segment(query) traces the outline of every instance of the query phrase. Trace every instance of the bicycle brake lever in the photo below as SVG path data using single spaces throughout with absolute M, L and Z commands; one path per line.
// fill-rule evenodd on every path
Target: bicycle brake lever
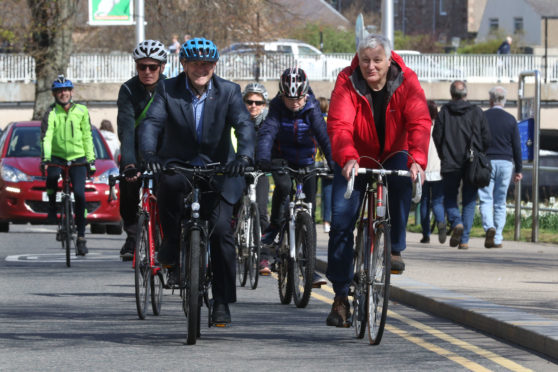
M 351 176 L 349 180 L 348 180 L 346 192 L 345 191 L 344 198 L 346 199 L 350 199 L 354 186 L 355 173 L 355 169 L 354 166 L 351 170 Z

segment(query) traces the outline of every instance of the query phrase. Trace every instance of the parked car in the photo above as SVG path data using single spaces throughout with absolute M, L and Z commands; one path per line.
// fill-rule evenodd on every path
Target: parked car
M 5 129 L 0 139 L 0 232 L 9 232 L 9 223 L 25 223 L 40 224 L 46 221 L 48 205 L 48 199 L 45 186 L 46 177 L 41 174 L 40 169 L 41 154 L 40 137 L 40 121 L 30 121 L 28 122 L 12 122 Z M 106 143 L 99 131 L 94 126 L 92 129 L 94 148 L 96 156 L 96 173 L 86 183 L 86 199 L 87 221 L 91 226 L 91 233 L 98 233 L 121 234 L 122 228 L 118 200 L 108 201 L 109 192 L 108 179 L 109 175 L 117 175 L 119 171 Z M 59 189 L 62 187 L 59 180 Z
M 220 51 L 223 57 L 225 73 L 227 77 L 249 78 L 266 70 L 266 76 L 274 75 L 278 77 L 285 68 L 296 66 L 304 69 L 310 79 L 322 80 L 324 76 L 333 80 L 342 69 L 350 64 L 350 60 L 333 56 L 326 56 L 320 50 L 309 44 L 297 40 L 285 39 L 280 39 L 275 41 L 234 43 Z M 268 73 L 273 70 L 273 74 Z

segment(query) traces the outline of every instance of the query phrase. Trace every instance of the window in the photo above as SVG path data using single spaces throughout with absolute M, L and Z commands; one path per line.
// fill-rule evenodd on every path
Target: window
M 514 34 L 523 33 L 523 18 L 521 17 L 514 17 Z
M 447 14 L 446 9 L 445 11 L 444 0 L 439 0 L 439 14 L 443 16 L 446 16 Z
M 490 18 L 489 21 L 489 31 L 497 31 L 499 27 L 499 19 L 497 18 Z
M 320 54 L 316 52 L 316 51 L 308 47 L 304 46 L 298 46 L 299 54 L 302 55 L 308 55 L 315 56 Z

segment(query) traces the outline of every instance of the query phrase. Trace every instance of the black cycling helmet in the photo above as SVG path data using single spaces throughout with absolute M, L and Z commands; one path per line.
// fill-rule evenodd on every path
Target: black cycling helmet
M 58 75 L 58 78 L 52 83 L 51 90 L 52 91 L 59 89 L 67 88 L 71 89 L 75 88 L 72 82 L 64 77 L 64 75 Z
M 181 46 L 180 51 L 180 59 L 183 59 L 188 62 L 193 61 L 202 61 L 217 62 L 219 59 L 219 55 L 218 50 L 215 44 L 210 40 L 203 38 L 194 38 L 187 41 Z
M 299 98 L 306 95 L 309 88 L 309 83 L 306 74 L 303 69 L 296 67 L 286 69 L 282 74 L 279 83 L 279 92 L 284 96 L 288 98 Z

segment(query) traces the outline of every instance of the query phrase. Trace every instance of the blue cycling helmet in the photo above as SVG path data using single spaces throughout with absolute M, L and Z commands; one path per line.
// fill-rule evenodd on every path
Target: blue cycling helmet
M 58 77 L 52 84 L 51 90 L 53 91 L 57 89 L 68 88 L 73 89 L 74 87 L 72 82 L 64 77 L 64 75 L 58 75 Z
M 219 55 L 218 50 L 215 44 L 210 40 L 203 38 L 194 38 L 187 41 L 181 46 L 180 53 L 180 59 L 183 59 L 188 62 L 191 61 L 202 61 L 217 62 L 219 59 Z

